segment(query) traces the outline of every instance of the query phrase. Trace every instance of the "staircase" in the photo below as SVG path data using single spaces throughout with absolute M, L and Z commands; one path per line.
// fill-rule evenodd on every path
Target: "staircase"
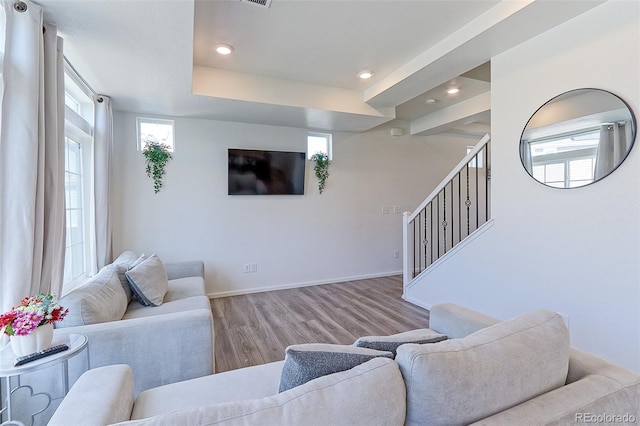
M 490 220 L 490 137 L 487 133 L 413 213 L 404 212 L 403 227 L 404 258 L 403 263 L 404 287 L 405 291 L 424 273 L 455 252 L 463 241 L 467 241 Z

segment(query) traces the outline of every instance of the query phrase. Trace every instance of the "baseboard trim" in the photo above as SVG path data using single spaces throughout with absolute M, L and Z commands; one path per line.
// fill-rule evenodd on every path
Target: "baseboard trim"
M 394 271 L 372 274 L 368 274 L 348 277 L 336 278 L 306 282 L 294 283 L 263 287 L 240 290 L 234 290 L 218 292 L 208 293 L 209 299 L 258 293 L 280 290 L 306 287 L 311 286 L 331 284 L 366 279 L 386 277 L 398 275 L 402 275 L 402 270 Z
M 417 306 L 430 311 L 433 305 L 429 304 L 426 304 L 414 298 L 410 297 L 403 293 L 402 298 L 402 299 L 409 303 L 413 304 Z

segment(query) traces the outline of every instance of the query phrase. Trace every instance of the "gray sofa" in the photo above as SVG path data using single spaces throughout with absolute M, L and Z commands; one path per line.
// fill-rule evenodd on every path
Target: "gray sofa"
M 568 331 L 560 315 L 546 310 L 537 310 L 503 322 L 453 304 L 444 304 L 432 307 L 430 329 L 448 335 L 448 340 L 426 344 L 404 344 L 398 347 L 395 360 L 384 357 L 375 357 L 351 369 L 323 376 L 276 394 L 283 369 L 288 360 L 236 370 L 149 389 L 134 397 L 134 379 L 128 366 L 120 365 L 91 370 L 83 375 L 64 399 L 51 421 L 50 426 L 103 425 L 121 422 L 126 425 L 301 425 L 403 425 L 454 425 L 458 424 L 499 425 L 572 425 L 602 420 L 609 423 L 640 422 L 640 376 L 595 356 L 570 348 Z
M 167 282 L 160 306 L 144 306 L 135 299 L 125 274 L 140 257 L 130 251 L 125 251 L 112 264 L 105 267 L 91 280 L 60 299 L 60 304 L 71 311 L 54 332 L 60 334 L 78 333 L 88 337 L 90 369 L 115 364 L 126 364 L 132 367 L 136 394 L 144 390 L 166 384 L 208 375 L 214 373 L 214 330 L 210 302 L 205 292 L 203 261 L 162 263 L 166 276 L 158 278 Z M 85 361 L 75 358 L 70 368 L 72 376 L 86 367 Z

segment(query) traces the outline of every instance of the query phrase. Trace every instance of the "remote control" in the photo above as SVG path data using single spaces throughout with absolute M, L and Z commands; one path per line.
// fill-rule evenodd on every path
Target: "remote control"
M 57 353 L 70 349 L 66 344 L 61 344 L 59 345 L 53 346 L 44 350 L 27 355 L 19 357 L 17 357 L 14 366 L 19 366 Z

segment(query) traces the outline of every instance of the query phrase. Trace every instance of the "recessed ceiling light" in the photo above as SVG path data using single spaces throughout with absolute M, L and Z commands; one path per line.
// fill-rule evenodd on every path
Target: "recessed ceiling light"
M 449 94 L 455 94 L 459 92 L 461 90 L 457 87 L 453 87 L 447 90 L 448 95 Z
M 436 99 L 432 98 L 428 98 L 425 100 L 425 104 L 434 104 L 438 101 Z
M 367 79 L 371 78 L 374 74 L 374 72 L 373 71 L 365 70 L 358 73 L 358 77 L 362 79 Z
M 215 46 L 215 48 L 216 52 L 221 55 L 228 55 L 232 53 L 233 53 L 234 49 L 231 45 L 223 44 L 219 44 Z

